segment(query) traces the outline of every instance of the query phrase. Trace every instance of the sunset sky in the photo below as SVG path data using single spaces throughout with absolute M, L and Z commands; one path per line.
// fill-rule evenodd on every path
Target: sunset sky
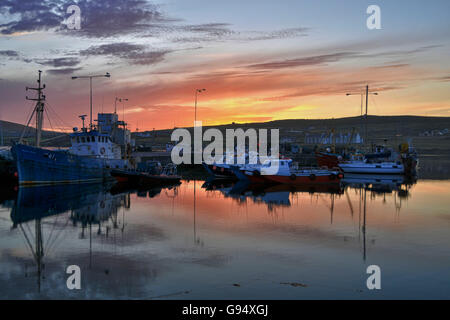
M 407 115 L 450 116 L 450 0 L 413 1 L 314 0 L 226 0 L 160 0 L 156 1 L 134 0 L 78 0 L 0 0 L 0 93 L 1 119 L 24 124 L 33 104 L 25 99 L 25 87 L 35 85 L 38 69 L 43 70 L 52 129 L 67 129 L 81 125 L 77 115 L 89 114 L 89 80 L 70 80 L 73 75 L 112 73 L 110 79 L 94 79 L 94 112 L 113 112 L 115 97 L 129 98 L 129 102 L 118 104 L 118 109 L 133 130 L 138 126 L 140 131 L 193 125 L 195 88 L 206 88 L 206 92 L 199 95 L 198 116 L 206 125 L 302 118 L 331 118 L 360 115 L 360 96 L 346 96 L 347 92 L 359 94 L 367 82 L 379 95 L 370 97 L 370 115 Z M 81 9 L 81 30 L 70 30 L 63 24 L 67 7 L 76 3 Z M 373 3 L 381 7 L 381 30 L 370 30 L 366 27 L 367 7 Z M 45 127 L 50 129 L 50 123 L 46 118 Z

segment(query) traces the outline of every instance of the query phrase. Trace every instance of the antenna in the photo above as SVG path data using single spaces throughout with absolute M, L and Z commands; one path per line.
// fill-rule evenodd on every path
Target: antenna
M 85 117 L 86 119 L 87 115 L 80 115 L 79 117 L 82 121 L 82 131 L 84 132 L 86 131 L 85 124 Z
M 26 91 L 33 90 L 37 91 L 37 98 L 30 98 L 26 95 L 26 100 L 36 101 L 36 105 L 33 111 L 27 124 L 28 126 L 35 112 L 36 114 L 36 147 L 40 147 L 41 136 L 43 124 L 43 118 L 44 108 L 45 96 L 43 93 L 43 89 L 47 88 L 44 83 L 41 87 L 41 75 L 42 71 L 38 69 L 38 81 L 37 79 L 38 87 L 36 88 L 26 87 Z M 19 143 L 22 141 L 25 131 L 23 131 L 19 141 Z

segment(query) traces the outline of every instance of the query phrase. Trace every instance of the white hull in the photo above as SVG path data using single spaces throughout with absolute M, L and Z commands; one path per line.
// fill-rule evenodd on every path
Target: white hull
M 373 163 L 357 162 L 352 163 L 340 163 L 339 166 L 345 173 L 352 173 L 375 174 L 404 174 L 404 167 L 402 164 L 398 164 L 393 162 Z

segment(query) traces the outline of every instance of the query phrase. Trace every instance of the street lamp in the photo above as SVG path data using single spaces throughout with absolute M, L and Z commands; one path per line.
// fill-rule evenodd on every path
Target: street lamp
M 197 107 L 198 93 L 201 93 L 207 90 L 203 88 L 204 89 L 196 89 L 195 94 L 195 110 L 194 125 L 197 120 Z
M 92 131 L 92 79 L 94 78 L 105 77 L 110 78 L 111 76 L 109 72 L 105 73 L 107 74 L 101 75 L 97 75 L 79 76 L 72 76 L 72 80 L 79 79 L 89 79 L 90 83 L 90 128 Z
M 117 109 L 116 105 L 117 101 L 121 102 L 128 101 L 128 98 L 123 98 L 115 97 L 115 109 L 114 113 L 117 113 Z M 123 105 L 123 116 L 124 114 L 124 103 Z

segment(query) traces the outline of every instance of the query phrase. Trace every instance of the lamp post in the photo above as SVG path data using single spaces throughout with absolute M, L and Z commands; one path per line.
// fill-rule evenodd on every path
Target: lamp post
M 115 109 L 114 113 L 117 113 L 117 109 L 116 105 L 117 101 L 122 102 L 123 112 L 123 122 L 124 120 L 124 105 L 125 101 L 129 101 L 129 99 L 127 98 L 122 98 L 116 97 L 115 100 Z
M 92 91 L 92 79 L 94 78 L 105 77 L 110 78 L 111 75 L 108 71 L 106 74 L 102 75 L 97 75 L 79 76 L 74 76 L 73 75 L 72 80 L 79 79 L 89 79 L 90 85 L 90 128 L 92 131 L 92 100 L 93 96 Z
M 195 127 L 195 123 L 197 120 L 197 105 L 198 97 L 198 93 L 201 93 L 207 90 L 203 88 L 204 89 L 196 89 L 195 94 L 195 110 L 194 125 Z
M 368 134 L 368 98 L 369 94 L 375 95 L 379 95 L 378 94 L 377 92 L 369 92 L 369 87 L 367 84 L 365 88 L 366 102 L 365 119 L 365 144 L 367 144 Z M 362 105 L 363 93 L 361 93 L 361 117 L 362 115 Z M 355 95 L 355 93 L 347 93 L 346 96 Z

